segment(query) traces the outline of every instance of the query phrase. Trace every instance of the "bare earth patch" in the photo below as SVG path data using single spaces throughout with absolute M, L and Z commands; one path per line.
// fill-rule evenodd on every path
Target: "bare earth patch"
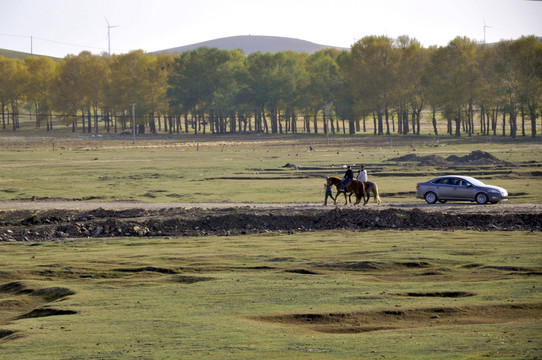
M 359 333 L 383 330 L 409 329 L 423 327 L 452 326 L 456 325 L 504 323 L 512 321 L 532 319 L 534 322 L 540 319 L 542 312 L 542 304 L 499 304 L 493 305 L 489 305 L 403 309 L 399 308 L 343 313 L 317 313 L 274 315 L 253 318 L 253 320 L 279 323 L 286 325 L 297 326 L 320 332 L 338 334 Z
M 16 282 L 5 283 L 0 285 L 0 326 L 7 324 L 16 319 L 36 318 L 49 316 L 78 314 L 76 311 L 70 310 L 55 309 L 46 306 L 49 304 L 75 294 L 72 290 L 66 288 L 56 287 L 44 288 L 35 290 L 28 288 L 21 282 L 15 281 Z M 4 338 L 8 340 L 19 335 L 15 331 L 0 329 L 0 339 Z

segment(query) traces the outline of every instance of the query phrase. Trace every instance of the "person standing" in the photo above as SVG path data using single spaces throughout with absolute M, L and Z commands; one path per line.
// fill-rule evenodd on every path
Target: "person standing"
M 325 187 L 325 199 L 324 206 L 327 206 L 327 201 L 328 197 L 331 197 L 332 200 L 335 201 L 335 199 L 333 196 L 332 189 L 332 185 L 328 185 L 327 181 L 324 185 Z
M 364 165 L 361 165 L 360 168 L 359 172 L 357 176 L 356 180 L 361 181 L 364 183 L 367 182 L 367 172 L 364 168 Z

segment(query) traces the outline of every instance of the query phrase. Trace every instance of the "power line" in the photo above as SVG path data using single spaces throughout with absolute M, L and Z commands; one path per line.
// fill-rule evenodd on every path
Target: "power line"
M 0 33 L 0 35 L 4 36 L 19 37 L 26 38 L 30 38 L 30 36 L 23 35 L 9 34 L 4 33 Z
M 52 40 L 40 38 L 38 37 L 34 37 L 32 38 L 47 42 L 59 44 L 64 45 L 72 46 L 77 47 L 94 49 L 101 50 L 105 51 L 106 49 L 99 47 L 95 47 L 91 46 L 74 44 L 70 43 Z
M 14 34 L 0 33 L 0 36 L 7 36 L 12 37 L 25 38 L 31 40 L 35 39 L 46 42 L 64 45 L 83 48 L 84 49 L 94 49 L 104 51 L 109 50 L 102 47 L 98 47 L 85 45 L 76 44 L 60 41 L 41 38 L 39 37 L 23 35 Z M 113 49 L 113 50 L 125 52 L 130 50 L 122 49 Z

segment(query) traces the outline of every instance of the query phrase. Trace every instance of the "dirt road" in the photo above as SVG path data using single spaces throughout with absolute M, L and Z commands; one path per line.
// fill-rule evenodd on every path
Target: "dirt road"
M 380 204 L 370 203 L 366 205 L 344 205 L 342 201 L 336 206 L 330 201 L 326 207 L 321 203 L 232 203 L 228 202 L 214 203 L 157 203 L 130 201 L 117 201 L 103 202 L 68 200 L 40 200 L 36 201 L 26 200 L 18 200 L 16 201 L 0 201 L 0 211 L 7 210 L 78 210 L 85 211 L 101 209 L 112 210 L 126 210 L 135 209 L 152 210 L 175 209 L 224 209 L 228 208 L 243 209 L 274 209 L 315 210 L 328 211 L 337 207 L 344 210 L 355 210 L 370 209 L 374 211 L 380 211 L 388 209 L 399 209 L 408 210 L 417 209 L 428 212 L 467 213 L 490 213 L 494 214 L 511 213 L 542 213 L 542 204 L 517 204 L 506 202 L 494 205 L 479 205 L 472 203 L 452 203 L 428 205 L 424 201 L 404 203 L 384 203 Z

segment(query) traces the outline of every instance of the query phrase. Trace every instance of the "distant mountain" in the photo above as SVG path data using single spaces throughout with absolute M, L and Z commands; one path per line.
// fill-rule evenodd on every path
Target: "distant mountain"
M 177 54 L 203 47 L 217 48 L 221 50 L 231 50 L 240 49 L 247 55 L 257 51 L 274 53 L 284 51 L 304 52 L 311 54 L 322 49 L 329 48 L 335 48 L 341 50 L 348 50 L 345 48 L 318 44 L 303 40 L 291 38 L 271 36 L 259 36 L 249 35 L 247 36 L 237 36 L 221 38 L 193 44 L 159 51 L 151 52 L 154 55 L 166 53 L 171 54 Z
M 27 57 L 33 56 L 33 55 L 29 53 L 16 51 L 4 49 L 0 49 L 0 56 L 3 56 L 7 58 L 16 58 L 23 59 Z M 41 56 L 39 55 L 34 55 L 37 56 Z

